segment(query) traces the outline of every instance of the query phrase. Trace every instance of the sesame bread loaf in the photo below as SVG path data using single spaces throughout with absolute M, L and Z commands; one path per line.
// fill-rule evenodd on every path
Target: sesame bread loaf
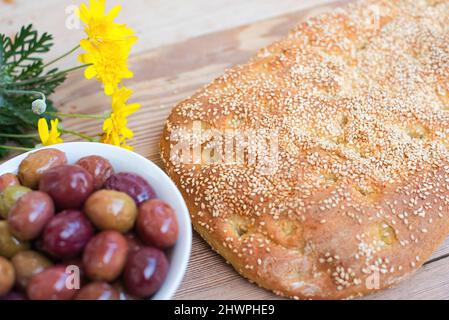
M 161 151 L 165 168 L 184 194 L 196 231 L 243 276 L 280 295 L 302 299 L 337 299 L 361 296 L 395 285 L 422 265 L 449 232 L 449 0 L 363 0 L 301 23 L 283 39 L 261 50 L 248 64 L 235 67 L 175 107 L 167 121 L 161 141 Z

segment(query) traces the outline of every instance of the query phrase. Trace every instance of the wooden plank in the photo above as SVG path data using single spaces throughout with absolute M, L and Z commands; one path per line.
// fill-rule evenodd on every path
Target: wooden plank
M 117 20 L 134 28 L 140 40 L 136 44 L 133 52 L 136 54 L 165 45 L 180 42 L 197 36 L 216 32 L 296 11 L 302 10 L 309 7 L 332 2 L 333 0 L 244 0 L 191 0 L 187 1 L 183 0 L 136 0 L 130 1 L 116 0 L 107 0 L 108 9 L 117 4 L 121 4 L 123 9 Z M 0 24 L 3 28 L 0 32 L 12 35 L 24 24 L 33 23 L 39 30 L 51 32 L 55 38 L 55 47 L 49 55 L 49 59 L 58 56 L 76 45 L 85 36 L 80 28 L 69 28 L 74 24 L 65 22 L 72 21 L 69 15 L 71 6 L 78 5 L 82 2 L 87 4 L 88 0 L 41 0 L 37 1 L 23 0 L 1 0 L 0 5 Z M 62 62 L 61 66 L 71 66 L 77 62 L 73 55 Z
M 365 299 L 382 300 L 449 300 L 449 276 L 449 258 L 444 258 L 425 265 L 409 278 L 402 282 L 396 287 L 372 295 L 364 298 Z

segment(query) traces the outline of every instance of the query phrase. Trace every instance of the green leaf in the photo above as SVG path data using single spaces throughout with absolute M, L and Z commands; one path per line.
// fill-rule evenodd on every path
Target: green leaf
M 0 34 L 0 69 L 3 66 L 4 62 L 4 44 L 6 40 L 6 36 L 4 34 Z
M 30 64 L 24 67 L 20 70 L 20 72 L 15 79 L 16 81 L 19 80 L 35 77 L 37 77 L 41 75 L 43 70 L 43 63 L 41 60 L 37 60 L 35 61 L 34 61 Z
M 4 126 L 12 126 L 16 124 L 17 122 L 17 121 L 14 116 L 4 112 L 0 112 L 0 126 L 2 126 L 2 132 L 4 128 Z
M 42 58 L 42 54 L 47 53 L 53 45 L 52 36 L 47 33 L 39 34 L 31 25 L 21 28 L 19 32 L 12 38 L 0 33 L 0 132 L 10 134 L 21 134 L 36 133 L 38 119 L 42 116 L 34 114 L 31 109 L 31 104 L 37 97 L 33 95 L 11 94 L 7 91 L 17 89 L 17 85 L 20 81 L 20 90 L 38 91 L 44 93 L 47 97 L 47 111 L 57 111 L 52 102 L 48 97 L 66 79 L 65 75 L 58 75 L 58 69 L 54 68 L 47 71 L 43 69 L 45 65 Z M 25 147 L 33 147 L 37 140 L 28 138 L 10 138 L 0 137 L 0 144 L 6 144 L 10 143 Z M 0 149 L 0 158 L 8 154 L 8 150 Z M 43 117 L 49 119 L 50 117 L 44 114 Z
M 15 81 L 22 73 L 22 69 L 28 68 L 29 64 L 41 59 L 33 55 L 40 54 L 48 52 L 53 45 L 52 36 L 47 33 L 43 33 L 40 37 L 37 32 L 33 28 L 31 24 L 25 27 L 22 27 L 18 34 L 15 35 L 14 40 L 8 37 L 4 37 L 3 50 L 3 59 L 9 74 L 13 76 Z M 21 64 L 25 62 L 27 64 Z

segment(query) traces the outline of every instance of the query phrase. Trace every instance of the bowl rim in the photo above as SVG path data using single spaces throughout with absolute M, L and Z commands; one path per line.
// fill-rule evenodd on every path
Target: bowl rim
M 150 170 L 160 178 L 164 180 L 164 184 L 168 185 L 178 202 L 177 206 L 181 207 L 181 212 L 177 212 L 178 219 L 178 223 L 183 225 L 185 231 L 183 237 L 180 236 L 173 250 L 181 250 L 180 259 L 182 263 L 177 265 L 170 263 L 169 273 L 172 277 L 170 282 L 165 282 L 155 295 L 150 299 L 155 300 L 167 300 L 171 299 L 179 287 L 187 270 L 191 254 L 192 240 L 192 228 L 189 211 L 182 195 L 179 189 L 171 179 L 161 168 L 145 157 L 137 153 L 117 146 L 95 142 L 65 142 L 65 143 L 37 148 L 18 155 L 0 164 L 0 174 L 12 172 L 10 168 L 14 167 L 13 172 L 18 169 L 20 162 L 31 153 L 44 149 L 58 149 L 65 152 L 69 152 L 76 155 L 76 148 L 84 148 L 88 145 L 96 149 L 92 155 L 96 155 L 105 156 L 101 154 L 106 151 L 118 153 L 119 158 L 120 154 L 132 157 L 147 164 Z M 172 274 L 173 270 L 177 271 Z M 81 155 L 81 157 L 88 155 Z

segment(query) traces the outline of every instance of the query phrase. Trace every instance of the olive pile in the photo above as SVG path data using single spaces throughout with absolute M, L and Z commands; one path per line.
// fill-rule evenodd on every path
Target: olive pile
M 169 266 L 165 251 L 174 245 L 178 237 L 178 225 L 174 211 L 168 204 L 158 199 L 152 186 L 143 178 L 133 173 L 116 173 L 108 160 L 99 156 L 87 156 L 77 161 L 74 165 L 68 164 L 65 153 L 56 149 L 44 149 L 30 154 L 20 164 L 17 176 L 9 172 L 0 176 L 0 299 L 24 299 L 39 300 L 58 299 L 105 300 L 149 298 L 157 292 L 165 280 Z M 77 289 L 67 285 L 71 273 L 68 267 L 76 266 L 79 270 L 81 287 Z

